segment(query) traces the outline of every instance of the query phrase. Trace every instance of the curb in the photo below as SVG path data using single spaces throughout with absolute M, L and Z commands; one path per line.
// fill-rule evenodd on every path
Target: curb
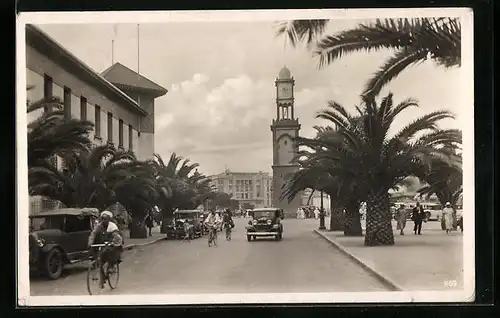
M 391 280 L 375 270 L 375 269 L 369 266 L 361 259 L 357 257 L 339 244 L 322 233 L 318 230 L 314 228 L 314 232 L 324 239 L 341 252 L 369 272 L 379 280 L 383 284 L 392 291 L 403 291 L 403 288 L 402 288 Z
M 131 250 L 136 248 L 145 246 L 150 245 L 156 243 L 165 239 L 165 237 L 161 237 L 148 242 L 137 244 L 132 244 L 124 246 L 124 251 L 126 251 Z

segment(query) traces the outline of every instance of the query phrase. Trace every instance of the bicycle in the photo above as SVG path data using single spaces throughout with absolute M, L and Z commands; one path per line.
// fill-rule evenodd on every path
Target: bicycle
M 88 267 L 87 274 L 87 288 L 89 295 L 93 295 L 92 290 L 92 283 L 99 285 L 100 281 L 100 276 L 102 270 L 104 274 L 104 283 L 108 282 L 109 288 L 114 289 L 117 287 L 119 279 L 119 264 L 117 263 L 110 267 L 106 261 L 103 265 L 101 262 L 101 257 L 102 249 L 111 245 L 108 241 L 103 244 L 92 244 L 90 248 L 98 248 L 97 255 L 97 260 L 92 255 L 89 257 L 91 261 Z M 116 275 L 116 282 L 112 283 L 111 279 L 115 273 Z M 97 285 L 97 289 L 99 292 L 104 289 Z
M 217 246 L 217 229 L 216 225 L 211 225 L 213 226 L 209 226 L 208 245 L 210 248 L 212 245 Z

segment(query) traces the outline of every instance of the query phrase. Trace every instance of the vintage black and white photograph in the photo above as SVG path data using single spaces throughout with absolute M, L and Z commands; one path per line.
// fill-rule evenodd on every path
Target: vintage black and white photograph
M 18 19 L 17 111 L 18 209 L 18 299 L 19 305 L 284 303 L 429 302 L 474 301 L 474 154 L 472 10 L 461 8 L 443 9 L 282 10 L 159 12 L 97 12 L 21 13 Z

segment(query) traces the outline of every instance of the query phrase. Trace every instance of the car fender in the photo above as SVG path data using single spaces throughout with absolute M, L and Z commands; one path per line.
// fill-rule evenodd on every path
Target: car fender
M 50 252 L 51 250 L 55 248 L 59 250 L 62 254 L 65 260 L 67 259 L 65 250 L 63 249 L 61 245 L 54 243 L 50 243 L 46 244 L 41 248 L 42 254 L 46 254 Z

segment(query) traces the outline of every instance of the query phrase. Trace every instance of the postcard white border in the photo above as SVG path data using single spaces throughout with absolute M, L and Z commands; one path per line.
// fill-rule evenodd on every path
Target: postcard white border
M 27 142 L 26 113 L 24 107 L 17 107 L 17 216 L 18 234 L 17 239 L 18 257 L 17 261 L 18 293 L 18 306 L 104 305 L 230 304 L 301 303 L 361 303 L 452 302 L 473 301 L 475 288 L 474 193 L 474 115 L 463 116 L 463 156 L 464 212 L 464 229 L 463 240 L 464 248 L 463 259 L 464 289 L 460 291 L 425 291 L 379 292 L 311 293 L 249 294 L 201 294 L 179 295 L 179 294 L 119 296 L 30 296 L 28 253 L 28 220 L 29 202 L 27 176 Z M 235 21 L 270 21 L 298 19 L 365 19 L 399 17 L 446 16 L 460 17 L 462 26 L 462 62 L 461 66 L 462 86 L 459 90 L 463 95 L 461 107 L 469 109 L 468 114 L 473 114 L 474 101 L 473 94 L 474 79 L 473 68 L 473 11 L 468 8 L 431 8 L 411 9 L 400 8 L 396 9 L 341 9 L 307 10 L 259 10 L 148 12 L 79 12 L 19 13 L 17 23 L 17 106 L 25 105 L 26 97 L 26 57 L 25 24 L 80 24 L 101 22 L 106 23 L 154 23 L 177 22 Z

